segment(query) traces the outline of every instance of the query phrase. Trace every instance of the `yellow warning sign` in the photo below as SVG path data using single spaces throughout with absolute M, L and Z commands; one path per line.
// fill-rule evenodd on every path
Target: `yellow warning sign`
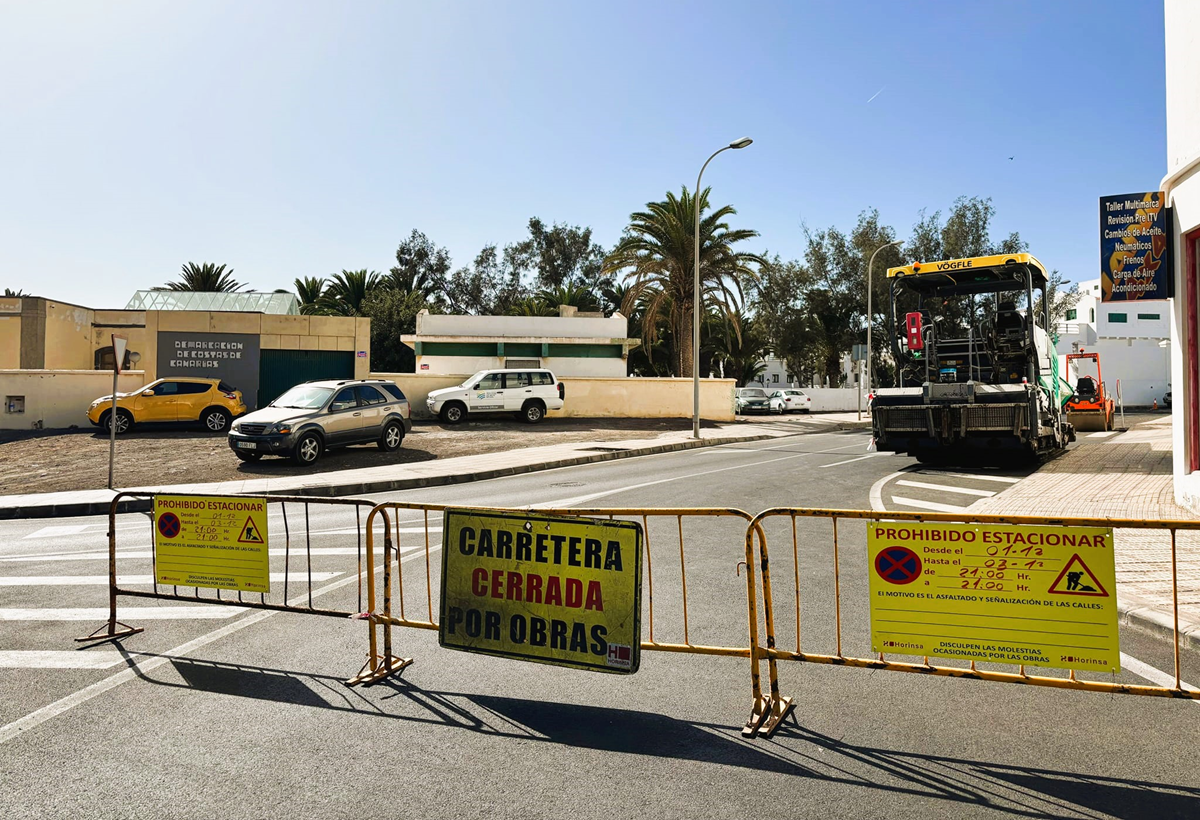
M 868 523 L 869 580 L 872 648 L 875 652 L 944 657 L 975 661 L 1118 672 L 1120 665 L 1112 529 L 1102 528 L 889 522 Z
M 269 593 L 270 585 L 266 500 L 261 498 L 242 498 L 158 495 L 154 500 L 156 581 L 160 584 Z
M 642 528 L 635 522 L 466 510 L 445 511 L 439 644 L 447 648 L 606 672 L 631 674 L 637 671 L 640 658 L 640 595 Z

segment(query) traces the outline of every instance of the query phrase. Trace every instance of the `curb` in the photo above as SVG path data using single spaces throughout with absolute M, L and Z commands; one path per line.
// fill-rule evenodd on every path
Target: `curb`
M 1157 638 L 1170 642 L 1174 641 L 1174 620 L 1172 615 L 1136 597 L 1124 598 L 1118 597 L 1118 618 L 1120 623 Z M 1200 651 L 1200 625 L 1192 624 L 1181 620 L 1179 638 L 1181 648 Z
M 621 451 L 597 452 L 576 457 L 476 472 L 412 478 L 392 479 L 304 487 L 254 494 L 324 497 L 347 496 L 467 483 L 509 476 L 635 457 L 778 438 L 783 436 L 762 434 L 728 439 L 688 440 Z M 108 514 L 112 501 L 70 502 L 12 507 L 0 507 L 0 520 L 70 517 Z M 151 510 L 151 501 L 147 499 L 131 499 L 118 504 L 117 513 L 145 512 Z M 836 430 L 856 429 L 838 424 Z

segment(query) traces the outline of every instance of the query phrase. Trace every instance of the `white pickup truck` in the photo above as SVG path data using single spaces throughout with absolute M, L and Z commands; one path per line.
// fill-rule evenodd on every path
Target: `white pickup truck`
M 499 369 L 479 371 L 458 386 L 431 391 L 426 399 L 427 409 L 448 424 L 458 424 L 471 413 L 512 413 L 529 423 L 541 422 L 547 410 L 559 410 L 563 408 L 565 391 L 562 383 L 548 370 Z

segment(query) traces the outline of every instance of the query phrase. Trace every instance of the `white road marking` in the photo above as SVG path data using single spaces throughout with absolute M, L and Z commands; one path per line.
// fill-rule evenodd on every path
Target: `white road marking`
M 109 585 L 109 575 L 89 575 L 87 576 L 0 576 L 0 586 L 67 586 L 90 585 Z M 153 584 L 153 575 L 118 575 L 117 580 L 118 585 L 138 586 L 137 585 L 148 586 Z M 342 572 L 311 572 L 312 581 L 325 581 L 343 574 Z M 289 582 L 299 582 L 307 580 L 308 573 L 301 570 L 289 572 Z M 285 580 L 285 573 L 270 573 L 270 580 L 281 582 Z
M 1109 431 L 1105 432 L 1097 432 L 1089 433 L 1088 436 L 1090 438 L 1105 438 L 1117 435 L 1119 431 Z
M 819 468 L 823 468 L 834 467 L 871 458 L 882 455 L 888 455 L 888 453 L 870 453 L 865 455 L 825 465 L 819 465 Z
M 103 650 L 96 652 L 27 650 L 0 650 L 0 668 L 55 669 L 105 669 L 121 663 L 124 659 L 118 650 Z
M 970 474 L 947 472 L 932 470 L 921 470 L 916 472 L 921 475 L 963 478 L 985 481 L 990 481 L 1011 484 L 1019 483 L 1022 479 L 1013 477 L 978 474 Z
M 28 555 L 0 558 L 0 563 L 9 562 L 32 562 L 108 560 L 108 552 L 87 552 L 82 553 L 39 555 Z M 358 555 L 358 547 L 315 547 L 310 550 L 312 556 Z M 118 551 L 117 556 L 118 560 L 151 559 L 154 552 L 148 550 L 136 550 Z M 301 546 L 291 549 L 290 556 L 293 560 L 304 560 L 305 552 Z M 284 557 L 286 552 L 283 548 L 268 550 L 271 557 Z M 418 549 L 423 549 L 423 546 L 403 546 L 400 551 L 404 553 Z M 374 547 L 377 554 L 382 555 L 382 539 Z
M 132 666 L 36 710 L 0 728 L 0 745 L 33 728 L 126 682 L 134 680 L 176 658 L 184 657 L 188 654 L 249 626 L 254 625 L 278 613 L 261 610 L 160 654 L 149 656 L 143 660 L 138 660 L 133 652 L 127 662 Z M 310 596 L 307 592 L 296 596 L 286 603 L 293 606 L 304 604 L 311 598 L 315 598 L 357 582 L 360 578 L 357 572 L 348 577 L 332 583 L 313 591 Z M 410 561 L 421 556 L 413 555 L 401 560 Z M 80 654 L 90 654 L 98 650 L 93 649 Z
M 928 501 L 925 501 L 903 497 L 896 496 L 892 496 L 891 500 L 894 504 L 939 512 L 955 513 L 967 511 L 966 507 Z
M 902 486 L 934 490 L 941 492 L 955 493 L 980 497 L 990 497 L 996 494 L 996 492 L 958 487 L 948 485 L 906 480 L 900 480 L 895 483 Z
M 63 525 L 47 526 L 24 536 L 24 539 L 33 539 L 68 536 L 80 534 L 87 530 L 90 525 Z
M 242 607 L 211 605 L 207 606 L 118 607 L 118 617 L 141 620 L 212 619 L 225 619 L 246 611 Z M 105 607 L 91 608 L 14 608 L 0 609 L 0 621 L 105 621 L 109 616 L 109 609 Z
M 1169 674 L 1124 653 L 1120 653 L 1120 657 L 1122 669 L 1145 679 L 1159 686 L 1170 688 L 1175 688 L 1175 679 L 1173 674 Z M 1181 681 L 1182 688 L 1186 690 L 1197 691 L 1197 687 L 1193 686 L 1185 681 Z

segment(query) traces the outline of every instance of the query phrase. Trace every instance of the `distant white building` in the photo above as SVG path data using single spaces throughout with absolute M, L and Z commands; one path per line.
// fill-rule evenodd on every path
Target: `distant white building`
M 443 315 L 421 311 L 417 317 L 415 334 L 403 336 L 401 340 L 415 351 L 416 373 L 451 375 L 469 375 L 485 369 L 549 367 L 559 377 L 626 378 L 628 352 L 641 342 L 627 337 L 628 321 L 620 312 L 606 318 L 601 314 L 578 314 L 573 307 L 561 306 L 558 317 Z
M 786 362 L 770 354 L 764 361 L 765 368 L 759 376 L 750 383 L 765 386 L 784 388 L 819 387 L 823 386 L 836 387 L 843 386 L 839 384 L 827 385 L 819 383 L 815 379 L 813 384 L 802 384 L 798 377 L 788 371 Z M 851 387 L 856 386 L 859 382 L 859 374 L 849 354 L 843 354 L 841 365 L 844 378 L 844 386 Z
M 1078 283 L 1080 297 L 1075 307 L 1067 312 L 1066 319 L 1057 326 L 1057 352 L 1061 355 L 1083 352 L 1099 354 L 1102 376 L 1109 390 L 1115 395 L 1119 379 L 1124 404 L 1130 406 L 1160 404 L 1170 382 L 1170 301 L 1124 302 L 1102 303 L 1100 278 Z M 1073 385 L 1078 375 L 1096 375 L 1090 372 L 1068 373 L 1064 369 L 1063 374 Z

